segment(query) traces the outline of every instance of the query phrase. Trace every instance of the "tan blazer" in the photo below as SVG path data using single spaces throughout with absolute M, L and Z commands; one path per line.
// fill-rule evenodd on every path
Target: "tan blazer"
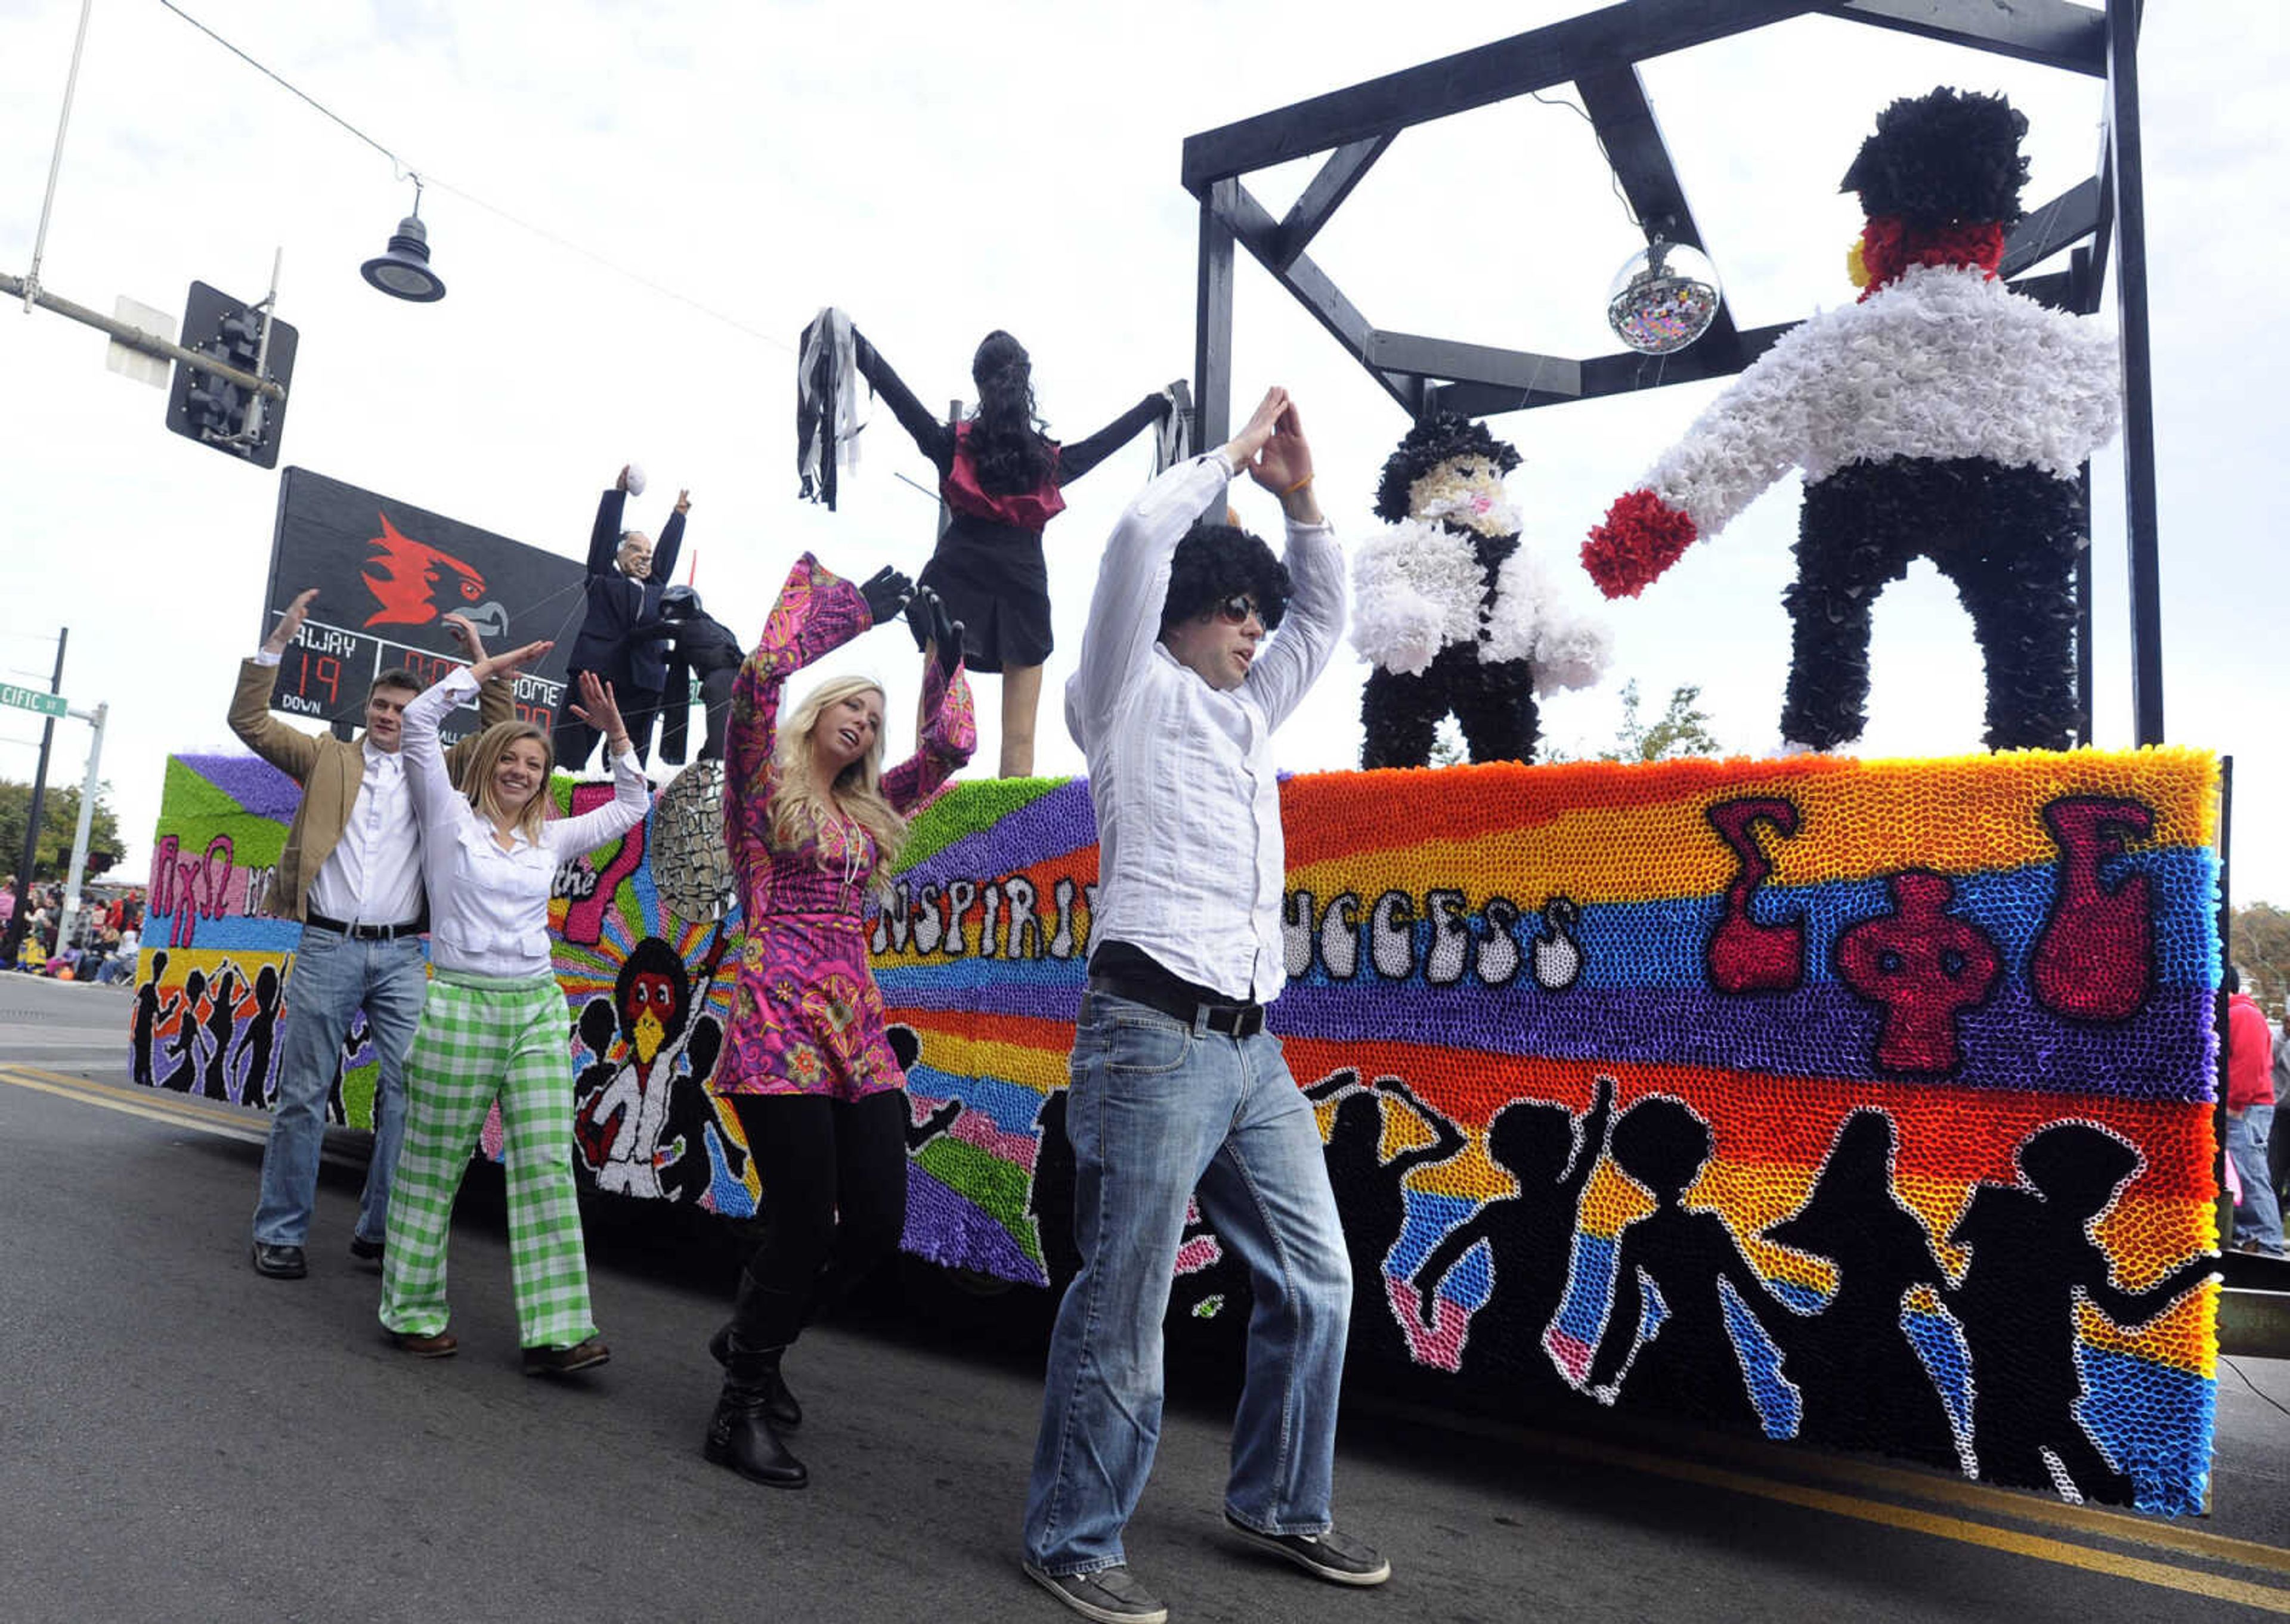
M 308 890 L 345 830 L 363 780 L 364 738 L 346 742 L 327 732 L 313 736 L 272 716 L 269 704 L 280 668 L 251 657 L 244 661 L 228 719 L 234 733 L 260 757 L 300 781 L 304 789 L 264 904 L 267 913 L 301 921 L 307 915 Z M 512 684 L 498 676 L 483 684 L 478 702 L 482 726 L 513 719 Z M 449 771 L 457 781 L 476 737 L 473 734 L 444 752 Z

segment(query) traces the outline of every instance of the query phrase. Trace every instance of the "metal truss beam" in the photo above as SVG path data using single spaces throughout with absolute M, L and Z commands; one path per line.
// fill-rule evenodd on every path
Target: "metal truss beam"
M 1998 273 L 2009 278 L 2094 235 L 2099 228 L 2102 212 L 2102 186 L 2098 176 L 2086 179 L 2025 216 L 2007 236 Z
M 1589 13 L 1194 135 L 1184 141 L 1181 183 L 1197 196 L 1213 182 L 1569 82 L 1580 74 L 1677 52 L 1823 8 L 1819 0 L 1627 0 Z
M 2098 77 L 2107 74 L 2107 28 L 2104 11 L 2068 0 L 1836 0 L 1820 9 L 1836 16 Z
M 1237 181 L 1222 180 L 1213 186 L 1207 208 L 1218 216 L 1235 241 L 1266 268 L 1348 351 L 1365 360 L 1376 330 L 1309 256 L 1299 254 L 1285 267 L 1278 265 L 1280 227 L 1253 196 Z M 1421 408 L 1423 389 L 1420 380 L 1370 365 L 1370 373 L 1403 409 L 1413 415 Z M 1201 444 L 1213 444 L 1204 431 Z
M 1277 269 L 1293 265 L 1371 167 L 1397 138 L 1397 131 L 1345 144 L 1330 156 L 1279 224 L 1276 250 Z
M 1581 397 L 1581 364 L 1574 360 L 1376 329 L 1370 336 L 1364 359 L 1370 367 L 1422 379 L 1437 379 L 1475 383 L 1513 392 L 1524 404 L 1548 404 Z

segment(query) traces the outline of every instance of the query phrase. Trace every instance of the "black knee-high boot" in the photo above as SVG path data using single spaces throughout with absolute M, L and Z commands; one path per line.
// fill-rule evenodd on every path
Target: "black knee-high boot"
M 735 1340 L 749 1347 L 772 1347 L 774 1354 L 769 1367 L 765 1412 L 772 1425 L 781 1431 L 800 1428 L 805 1412 L 781 1374 L 780 1356 L 807 1317 L 807 1305 L 789 1303 L 788 1293 L 760 1286 L 743 1269 L 739 1284 L 731 1319 L 714 1334 L 709 1345 L 710 1355 L 729 1371 Z
M 709 1461 L 727 1467 L 752 1481 L 776 1487 L 798 1488 L 807 1485 L 808 1469 L 788 1449 L 775 1429 L 769 1412 L 770 1396 L 777 1382 L 784 1347 L 750 1348 L 735 1332 L 726 1339 L 724 1385 L 708 1429 L 703 1453 Z

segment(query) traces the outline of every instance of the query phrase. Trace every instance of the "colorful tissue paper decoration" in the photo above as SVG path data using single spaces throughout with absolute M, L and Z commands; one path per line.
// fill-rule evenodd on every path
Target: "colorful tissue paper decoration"
M 2201 751 L 2163 749 L 1874 763 L 1826 757 L 1317 774 L 1285 781 L 1287 988 L 1269 1021 L 1319 1114 L 1357 1281 L 1350 1379 L 1503 1408 L 1592 1404 L 1920 1460 L 1990 1479 L 2174 1514 L 2203 1504 L 2215 1401 L 2214 1135 L 2217 765 Z M 911 1092 L 909 1252 L 1023 1285 L 1061 1284 L 1075 1268 L 1063 1090 L 1099 875 L 1085 783 L 1035 780 L 959 785 L 919 816 L 872 947 Z M 728 1010 L 711 965 L 738 949 L 738 919 L 678 919 L 651 873 L 652 825 L 562 871 L 552 912 L 576 1071 L 581 1175 L 597 1188 L 748 1214 L 761 1195 L 735 1123 L 702 1088 Z M 138 1079 L 239 1097 L 260 1015 L 252 985 L 293 945 L 294 927 L 245 916 L 276 855 L 292 785 L 242 757 L 171 761 L 136 1021 Z M 1197 1222 L 1180 1252 L 1171 1325 L 1245 1318 L 1245 1275 Z M 685 1023 L 641 1058 L 619 1029 L 618 982 L 642 964 L 682 971 Z M 210 1034 L 236 1034 L 217 1068 Z
M 1968 615 L 1987 680 L 1985 742 L 1992 748 L 2066 748 L 2088 729 L 2077 707 L 2075 564 L 2089 538 L 2081 470 L 2118 425 L 2121 400 L 2116 339 L 2094 320 L 2047 308 L 1998 278 L 2007 227 L 2020 220 L 2027 120 L 2000 97 L 1942 88 L 1885 108 L 1842 182 L 1860 196 L 1867 224 L 1848 260 L 1859 301 L 1815 313 L 1760 355 L 1611 508 L 1581 548 L 1583 568 L 1608 597 L 1637 596 L 1699 540 L 1711 540 L 1792 466 L 1805 476 L 1795 580 L 1783 595 L 1793 628 L 1792 660 L 1780 719 L 1783 740 L 1821 751 L 1858 740 L 1866 723 L 1872 604 L 1921 557 L 1950 580 Z
M 1286 781 L 1288 989 L 1269 1015 L 1299 1082 L 1316 1096 L 1357 1267 L 1352 1368 L 1469 1384 L 1482 1399 L 1592 1401 L 1892 1453 L 2161 1512 L 2196 1509 L 2207 1473 L 2215 1362 L 2212 1138 L 2215 766 L 2198 751 L 1866 764 L 1830 758 L 1305 775 Z M 885 998 L 919 1039 L 915 1110 L 964 1102 L 951 1132 L 917 1156 L 924 1255 L 1024 1280 L 1056 1277 L 1071 1161 L 1056 1130 L 1098 869 L 1084 784 L 955 792 L 917 821 L 913 857 L 874 943 Z

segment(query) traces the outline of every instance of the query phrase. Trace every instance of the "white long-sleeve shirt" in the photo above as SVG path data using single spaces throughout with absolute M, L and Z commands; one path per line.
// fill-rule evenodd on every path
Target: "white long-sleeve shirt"
M 547 909 L 556 868 L 641 822 L 651 806 L 649 792 L 632 750 L 613 762 L 615 799 L 583 815 L 548 822 L 537 844 L 517 832 L 506 851 L 449 776 L 437 734 L 443 718 L 477 692 L 478 685 L 465 668 L 458 668 L 405 707 L 401 754 L 422 832 L 421 852 L 431 910 L 431 958 L 436 967 L 486 976 L 528 979 L 551 971 Z
M 423 902 L 420 834 L 400 756 L 380 749 L 369 740 L 364 743 L 360 786 L 341 835 L 309 885 L 308 910 L 348 924 L 390 925 L 413 923 L 420 915 Z M 264 647 L 255 653 L 258 663 L 276 667 L 283 657 Z
M 1131 943 L 1173 974 L 1236 1000 L 1276 998 L 1285 979 L 1280 908 L 1285 884 L 1285 852 L 1270 738 L 1325 667 L 1343 630 L 1343 558 L 1328 525 L 1288 523 L 1285 560 L 1293 583 L 1286 617 L 1236 690 L 1220 691 L 1175 660 L 1157 637 L 1175 548 L 1202 513 L 1221 507 L 1235 470 L 1221 449 L 1171 468 L 1145 488 L 1117 524 L 1103 556 L 1076 673 L 1066 688 L 1068 730 L 1086 756 L 1100 842 L 1100 891 L 1092 940 Z

